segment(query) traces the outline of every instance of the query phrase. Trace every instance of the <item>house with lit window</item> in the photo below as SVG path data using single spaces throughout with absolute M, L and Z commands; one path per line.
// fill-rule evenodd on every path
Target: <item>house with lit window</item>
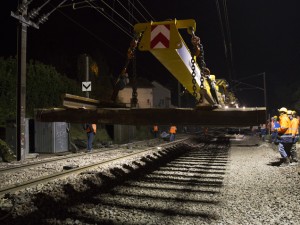
M 168 108 L 172 107 L 171 102 L 171 92 L 156 81 L 151 82 L 143 78 L 139 78 L 138 80 L 137 78 L 137 93 L 138 103 L 137 107 L 140 108 Z M 132 96 L 132 85 L 129 83 L 124 89 L 119 92 L 118 96 L 118 100 L 123 103 L 125 103 L 129 108 L 131 100 Z
M 137 95 L 138 101 L 137 108 L 166 108 L 175 107 L 171 105 L 171 92 L 156 81 L 151 82 L 143 78 L 137 78 Z M 146 128 L 142 131 L 137 129 L 141 129 L 143 128 L 130 125 L 119 125 L 115 124 L 113 127 L 113 138 L 116 143 L 120 143 L 129 142 L 137 137 L 138 133 L 145 132 L 149 133 L 150 127 Z M 127 107 L 130 107 L 132 96 L 132 85 L 129 83 L 123 90 L 119 91 L 118 96 L 118 101 L 126 104 Z

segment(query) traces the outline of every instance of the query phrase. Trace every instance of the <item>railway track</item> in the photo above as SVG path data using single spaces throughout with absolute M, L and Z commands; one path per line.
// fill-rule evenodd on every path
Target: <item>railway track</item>
M 207 224 L 218 219 L 218 215 L 222 208 L 221 195 L 227 165 L 229 160 L 228 151 L 229 147 L 228 140 L 216 140 L 205 142 L 189 139 L 186 143 L 181 140 L 161 146 L 162 150 L 158 151 L 152 151 L 155 147 L 129 153 L 120 157 L 107 160 L 88 166 L 65 171 L 52 177 L 36 180 L 19 187 L 14 187 L 6 192 L 24 196 L 16 198 L 15 211 L 24 210 L 23 216 L 16 216 L 13 224 L 20 224 L 24 221 L 37 222 L 49 224 L 77 224 L 120 224 L 119 222 L 126 224 Z M 35 186 L 52 180 L 57 180 L 49 184 L 42 192 L 32 188 L 25 192 L 26 187 Z M 57 178 L 70 177 L 74 175 L 74 180 L 61 181 Z M 105 172 L 98 168 L 108 168 Z M 31 211 L 33 205 L 38 210 Z M 17 192 L 20 187 L 23 191 Z M 80 215 L 77 220 L 75 215 Z M 82 175 L 77 178 L 76 174 Z M 128 163 L 128 159 L 133 163 Z
M 122 149 L 117 149 L 101 151 L 95 151 L 92 153 L 82 153 L 74 155 L 68 156 L 64 156 L 60 158 L 43 160 L 43 161 L 21 165 L 10 168 L 1 169 L 0 172 L 2 179 L 0 191 L 0 196 L 10 193 L 11 194 L 22 189 L 34 186 L 54 180 L 70 176 L 71 175 L 77 175 L 94 169 L 103 166 L 117 162 L 121 160 L 133 158 L 146 153 L 152 151 L 156 149 L 161 149 L 180 144 L 189 138 L 183 138 L 176 141 L 160 144 L 154 147 L 148 147 L 145 149 L 140 150 Z M 31 178 L 26 175 L 26 171 L 33 170 L 34 168 L 39 172 Z M 8 185 L 6 181 L 9 176 L 14 178 L 15 183 Z M 68 170 L 58 171 L 65 167 L 68 167 Z M 44 174 L 41 170 L 47 171 Z M 61 166 L 56 166 L 59 162 Z M 21 178 L 16 179 L 17 175 Z M 52 168 L 59 168 L 57 169 L 50 169 Z M 119 155 L 116 157 L 113 155 Z M 92 158 L 93 162 L 91 164 Z
M 42 164 L 48 163 L 55 162 L 68 159 L 74 159 L 82 157 L 85 153 L 86 152 L 78 152 L 78 153 L 66 155 L 61 155 L 49 158 L 38 160 L 40 161 L 29 162 L 25 164 L 14 165 L 10 165 L 2 168 L 0 168 L 0 175 L 1 175 L 6 172 L 11 172 L 16 171 L 27 168 L 38 166 Z M 140 148 L 145 147 L 154 146 L 162 144 L 162 142 L 158 139 L 149 139 L 151 140 L 133 142 L 125 144 L 120 145 L 116 147 L 112 147 L 106 148 L 100 150 L 96 150 L 89 154 L 95 154 L 100 152 L 101 150 L 101 153 L 108 152 L 114 150 L 128 148 L 136 147 L 137 146 Z

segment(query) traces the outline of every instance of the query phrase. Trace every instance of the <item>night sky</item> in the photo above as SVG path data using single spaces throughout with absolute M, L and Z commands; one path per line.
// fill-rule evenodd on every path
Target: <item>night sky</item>
M 265 72 L 266 78 L 268 107 L 271 109 L 279 107 L 276 97 L 282 88 L 299 82 L 300 60 L 300 0 L 294 0 L 187 0 L 183 1 L 173 0 L 131 0 L 136 8 L 132 7 L 127 0 L 104 0 L 108 5 L 112 7 L 127 20 L 132 24 L 136 24 L 135 17 L 140 23 L 152 20 L 157 21 L 168 19 L 195 19 L 197 24 L 196 35 L 200 37 L 204 48 L 206 65 L 217 78 L 225 78 L 233 85 L 232 80 L 245 79 L 243 82 L 259 87 L 263 87 L 263 76 L 246 79 L 245 78 Z M 50 15 L 48 21 L 40 25 L 40 29 L 28 27 L 28 36 L 27 57 L 55 66 L 59 71 L 66 74 L 70 77 L 76 77 L 76 62 L 78 54 L 87 53 L 98 60 L 104 60 L 112 69 L 112 75 L 117 76 L 125 62 L 125 56 L 131 37 L 98 12 L 93 7 L 84 7 L 75 10 L 70 6 L 60 8 Z M 6 57 L 16 55 L 16 35 L 17 20 L 9 15 L 11 11 L 16 11 L 18 2 L 10 0 L 0 7 L 1 24 L 0 47 L 0 56 Z M 152 80 L 156 80 L 166 86 L 173 78 L 152 55 L 148 53 L 138 51 L 137 56 L 138 75 Z M 240 86 L 241 90 L 236 93 L 241 102 L 247 106 L 264 106 L 264 92 L 258 89 L 249 90 Z M 99 10 L 106 12 L 118 22 L 122 28 L 130 33 L 132 29 L 130 25 L 118 17 L 117 13 L 113 13 L 102 1 L 98 0 L 92 3 L 99 5 Z M 228 36 L 230 37 L 232 50 L 231 61 L 226 60 L 224 49 L 224 37 L 229 48 Z M 53 0 L 41 11 L 41 15 L 53 9 L 61 1 Z M 33 0 L 29 7 L 29 11 L 45 2 L 40 0 Z M 224 33 L 223 37 L 217 5 L 217 1 L 219 4 Z M 134 19 L 120 5 L 119 1 L 134 15 Z M 226 27 L 225 15 L 227 15 L 229 31 Z M 68 0 L 66 4 L 82 2 Z M 227 14 L 224 13 L 224 3 L 226 3 Z M 74 7 L 87 6 L 88 2 Z M 231 76 L 228 69 L 229 65 L 232 69 Z M 187 43 L 191 40 L 185 39 Z

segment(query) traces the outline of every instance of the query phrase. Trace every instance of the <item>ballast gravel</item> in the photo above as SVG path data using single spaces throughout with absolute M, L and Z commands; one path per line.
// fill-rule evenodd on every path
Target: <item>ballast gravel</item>
M 300 224 L 300 168 L 298 164 L 282 167 L 278 167 L 279 154 L 274 145 L 258 141 L 258 137 L 245 136 L 237 139 L 231 139 L 228 143 L 215 140 L 208 142 L 192 141 L 181 146 L 181 150 L 176 149 L 168 151 L 169 159 L 161 160 L 157 151 L 140 158 L 136 158 L 132 160 L 123 160 L 116 164 L 103 167 L 85 174 L 74 176 L 24 190 L 15 195 L 16 204 L 14 210 L 6 217 L 0 221 L 2 225 L 15 224 L 67 224 L 90 225 L 99 224 L 150 225 L 211 224 L 215 225 L 236 224 Z M 160 159 L 159 163 L 153 163 L 156 159 Z M 0 215 L 5 215 L 2 207 Z M 1 204 L 6 204 L 3 198 Z M 174 158 L 177 153 L 179 158 Z

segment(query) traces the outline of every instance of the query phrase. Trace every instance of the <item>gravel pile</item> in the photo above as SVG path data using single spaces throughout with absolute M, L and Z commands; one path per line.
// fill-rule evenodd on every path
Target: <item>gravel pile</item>
M 13 212 L 4 220 L 0 221 L 0 224 L 86 224 L 105 224 L 144 225 L 215 224 L 299 224 L 300 218 L 300 184 L 299 165 L 295 165 L 281 168 L 276 165 L 279 160 L 279 153 L 266 143 L 259 143 L 256 137 L 246 137 L 233 140 L 229 143 L 216 141 L 201 143 L 196 140 L 182 146 L 178 149 L 174 148 L 163 151 L 156 151 L 141 158 L 136 158 L 130 161 L 125 160 L 117 164 L 95 170 L 89 173 L 54 182 L 38 187 L 28 189 L 15 196 L 17 203 Z M 2 199 L 1 205 L 9 204 Z
M 299 165 L 294 165 L 287 167 L 278 167 L 280 156 L 277 150 L 277 146 L 273 146 L 267 143 L 260 143 L 255 140 L 248 138 L 247 141 L 240 145 L 235 142 L 230 152 L 230 157 L 231 161 L 228 168 L 228 174 L 225 180 L 225 188 L 223 192 L 224 202 L 224 206 L 221 213 L 221 220 L 215 224 L 296 224 L 300 224 L 300 169 Z

